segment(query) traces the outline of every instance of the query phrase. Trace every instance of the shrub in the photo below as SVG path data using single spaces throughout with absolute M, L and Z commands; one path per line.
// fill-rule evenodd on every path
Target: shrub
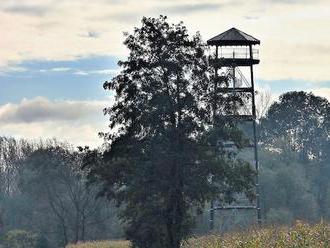
M 2 247 L 5 248 L 48 248 L 47 241 L 39 235 L 27 231 L 21 230 L 11 230 L 5 234 L 2 240 Z

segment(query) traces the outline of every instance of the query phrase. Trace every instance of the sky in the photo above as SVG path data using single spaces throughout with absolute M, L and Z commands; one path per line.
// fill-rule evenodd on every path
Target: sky
M 102 85 L 105 80 L 109 80 L 119 72 L 117 62 L 129 54 L 123 43 L 123 32 L 131 32 L 135 26 L 141 26 L 140 20 L 144 16 L 156 17 L 162 14 L 168 16 L 170 22 L 176 23 L 183 20 L 191 34 L 199 31 L 205 41 L 230 28 L 235 27 L 261 40 L 259 51 L 260 64 L 254 67 L 257 87 L 269 91 L 275 99 L 282 93 L 293 90 L 304 90 L 330 99 L 330 0 L 324 0 L 184 0 L 56 0 L 0 0 L 0 135 L 4 135 L 30 139 L 47 138 L 56 138 L 67 141 L 75 145 L 99 146 L 103 141 L 98 137 L 98 132 L 106 131 L 108 120 L 103 114 L 103 108 L 112 104 L 113 96 L 110 92 L 104 91 Z

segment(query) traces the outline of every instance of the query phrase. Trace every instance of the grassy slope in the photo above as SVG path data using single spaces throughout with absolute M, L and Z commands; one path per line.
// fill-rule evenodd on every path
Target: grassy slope
M 310 225 L 299 222 L 292 228 L 267 228 L 256 230 L 252 230 L 244 232 L 228 234 L 221 237 L 217 235 L 211 235 L 194 239 L 190 239 L 188 243 L 184 245 L 184 248 L 266 248 L 270 247 L 283 248 L 326 248 L 330 247 L 330 226 L 326 224 L 322 223 L 315 225 Z M 129 244 L 126 242 L 95 242 L 69 246 L 66 248 L 128 248 Z

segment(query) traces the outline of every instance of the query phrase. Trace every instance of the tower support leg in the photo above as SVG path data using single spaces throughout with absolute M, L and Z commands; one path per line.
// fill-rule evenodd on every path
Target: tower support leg
M 212 231 L 214 228 L 214 203 L 215 202 L 211 201 L 210 208 L 210 217 L 209 222 L 210 220 L 210 230 Z
M 256 129 L 256 120 L 254 120 L 253 123 L 254 142 L 254 153 L 255 161 L 256 179 L 256 202 L 257 218 L 257 222 L 259 226 L 262 224 L 261 220 L 261 216 L 260 199 L 260 194 L 259 175 L 259 168 L 258 153 L 258 149 L 257 145 L 258 145 Z

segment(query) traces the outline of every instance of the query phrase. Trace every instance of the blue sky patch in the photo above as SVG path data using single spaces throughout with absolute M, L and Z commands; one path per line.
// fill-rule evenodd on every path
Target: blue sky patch
M 27 61 L 20 64 L 16 65 L 14 70 L 6 72 L 0 74 L 0 84 L 1 88 L 0 95 L 0 104 L 11 102 L 19 102 L 24 98 L 33 98 L 38 96 L 42 96 L 52 100 L 98 100 L 106 98 L 110 93 L 105 91 L 103 88 L 104 81 L 109 80 L 115 75 L 118 70 L 117 62 L 119 58 L 102 56 L 98 57 L 85 58 L 72 61 Z

